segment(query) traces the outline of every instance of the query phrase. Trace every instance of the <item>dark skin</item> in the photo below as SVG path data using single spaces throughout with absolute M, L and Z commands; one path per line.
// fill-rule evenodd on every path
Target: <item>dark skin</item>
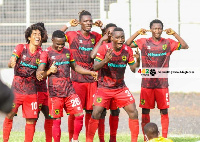
M 100 69 L 112 59 L 112 53 L 114 49 L 116 52 L 120 51 L 122 47 L 125 40 L 124 33 L 123 31 L 116 31 L 112 33 L 111 41 L 113 49 L 109 48 L 104 59 L 100 62 L 95 61 L 94 64 L 94 70 L 98 70 Z M 138 113 L 136 108 L 135 103 L 133 103 L 128 105 L 122 108 L 126 111 L 129 116 L 130 119 L 138 119 Z M 98 106 L 94 106 L 93 109 L 92 118 L 97 120 L 100 119 L 101 115 L 104 109 L 104 107 Z M 133 65 L 130 65 L 130 68 L 132 72 L 134 72 L 136 68 L 137 67 L 138 67 L 140 61 L 139 59 L 139 55 L 135 58 L 137 58 L 137 62 Z
M 132 43 L 135 38 L 139 35 L 145 35 L 147 31 L 148 32 L 152 32 L 152 39 L 155 41 L 159 41 L 161 38 L 162 32 L 165 31 L 167 35 L 172 35 L 179 41 L 181 45 L 181 49 L 187 49 L 189 48 L 186 42 L 174 31 L 170 28 L 165 30 L 163 30 L 163 28 L 161 24 L 159 23 L 153 23 L 153 25 L 152 25 L 150 30 L 142 29 L 139 30 L 130 37 L 126 42 L 126 44 L 132 46 L 130 47 L 136 48 L 135 44 Z M 142 113 L 144 114 L 148 114 L 150 113 L 150 109 L 142 108 Z M 160 109 L 160 114 L 168 114 L 168 109 Z

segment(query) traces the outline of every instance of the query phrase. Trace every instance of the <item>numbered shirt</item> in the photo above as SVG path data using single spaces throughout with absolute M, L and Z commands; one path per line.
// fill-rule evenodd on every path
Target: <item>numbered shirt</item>
M 36 48 L 38 49 L 32 54 L 29 49 L 29 44 L 20 44 L 15 47 L 12 56 L 18 57 L 17 58 L 16 64 L 14 68 L 14 73 L 15 77 L 13 81 L 12 87 L 14 92 L 16 93 L 28 95 L 31 94 L 35 94 L 36 92 L 36 70 L 37 70 L 40 57 L 41 53 L 42 52 L 40 48 Z
M 48 89 L 50 97 L 66 97 L 70 95 L 75 93 L 75 92 L 70 79 L 70 63 L 76 62 L 75 61 L 71 52 L 70 49 L 65 48 L 65 47 L 60 51 L 59 52 L 55 50 L 51 47 L 49 47 L 44 51 L 43 51 L 41 56 L 40 59 L 40 64 L 46 64 L 47 71 L 50 68 L 54 61 L 55 61 L 55 65 L 57 68 L 57 72 L 55 73 L 51 73 L 48 77 Z
M 105 57 L 108 49 L 111 48 L 113 49 L 112 58 L 104 67 L 99 70 L 99 74 L 101 74 L 101 76 L 99 78 L 98 87 L 101 88 L 110 88 L 114 89 L 118 88 L 122 88 L 126 87 L 124 80 L 124 75 L 127 64 L 132 65 L 135 63 L 133 56 L 133 52 L 131 48 L 129 46 L 123 45 L 123 46 L 119 52 L 115 52 L 113 48 L 111 43 L 109 43 L 101 46 L 98 51 L 95 61 L 101 62 Z
M 169 66 L 170 55 L 171 55 L 173 51 L 178 50 L 182 47 L 181 46 L 180 43 L 170 39 L 161 38 L 158 42 L 155 41 L 151 38 L 145 39 L 147 38 L 142 38 L 132 42 L 137 46 L 138 46 L 141 51 L 142 61 L 142 67 L 145 68 L 168 68 Z M 143 78 L 142 81 L 142 87 L 147 88 L 167 88 L 168 86 L 168 78 Z
M 77 64 L 81 66 L 86 69 L 91 70 L 93 70 L 93 65 L 94 61 L 91 57 L 90 59 L 90 54 L 93 49 L 98 41 L 100 40 L 101 36 L 101 35 L 95 32 L 90 32 L 90 34 L 86 37 L 79 31 L 70 31 L 66 32 L 66 38 L 70 48 L 73 54 L 75 60 Z M 72 80 L 78 82 L 94 82 L 94 80 L 92 76 L 88 75 L 83 75 L 76 72 L 72 70 Z

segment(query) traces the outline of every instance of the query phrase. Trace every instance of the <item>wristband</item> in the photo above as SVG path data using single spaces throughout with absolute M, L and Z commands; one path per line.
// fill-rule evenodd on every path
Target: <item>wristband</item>
M 67 24 L 66 22 L 66 25 L 68 28 L 72 26 L 71 25 L 69 21 Z

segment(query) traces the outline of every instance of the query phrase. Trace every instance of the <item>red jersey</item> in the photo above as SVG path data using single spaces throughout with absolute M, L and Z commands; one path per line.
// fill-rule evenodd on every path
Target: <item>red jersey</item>
M 15 93 L 17 93 L 27 95 L 32 94 L 36 94 L 36 71 L 38 67 L 39 60 L 41 52 L 40 48 L 36 48 L 38 49 L 32 54 L 29 49 L 29 44 L 20 44 L 16 46 L 13 52 L 12 56 L 16 56 L 17 58 L 16 64 L 14 68 L 14 73 L 15 77 L 13 81 L 12 87 Z
M 47 71 L 50 68 L 54 61 L 55 61 L 55 65 L 57 66 L 57 72 L 55 73 L 50 74 L 48 77 L 48 89 L 50 97 L 65 97 L 70 96 L 70 95 L 75 93 L 75 92 L 70 79 L 70 62 L 75 62 L 72 55 L 70 50 L 64 47 L 61 51 L 57 51 L 52 48 L 53 47 L 49 47 L 44 51 L 42 53 L 40 59 L 40 64 L 46 64 Z
M 171 53 L 176 50 L 179 50 L 181 47 L 180 43 L 170 39 L 161 38 L 158 42 L 155 41 L 151 38 L 145 39 L 147 38 L 142 38 L 135 41 L 134 42 L 135 45 L 138 46 L 141 51 L 142 61 L 142 67 L 145 68 L 168 68 L 169 66 L 169 62 Z M 142 87 L 145 88 L 167 88 L 168 86 L 168 78 L 142 78 Z
M 102 68 L 99 71 L 101 75 L 99 80 L 98 83 L 98 87 L 101 88 L 109 88 L 113 89 L 122 88 L 126 87 L 124 80 L 124 76 L 127 63 L 130 65 L 132 65 L 135 63 L 132 50 L 129 46 L 123 45 L 123 46 L 119 52 L 117 52 L 113 50 L 112 57 L 112 59 Z M 96 57 L 95 60 L 100 62 L 101 61 L 104 59 L 108 49 L 111 48 L 113 48 L 111 43 L 106 43 L 108 44 L 103 44 L 99 49 Z
M 90 59 L 90 54 L 93 49 L 98 41 L 100 40 L 101 36 L 101 35 L 95 32 L 90 32 L 89 36 L 85 37 L 80 31 L 69 31 L 67 32 L 66 33 L 66 38 L 72 52 L 75 60 L 77 64 L 81 66 L 86 69 L 91 70 L 93 69 L 93 63 L 94 61 L 91 57 Z M 72 81 L 79 82 L 94 82 L 94 80 L 92 76 L 88 75 L 83 75 L 76 72 L 72 70 Z

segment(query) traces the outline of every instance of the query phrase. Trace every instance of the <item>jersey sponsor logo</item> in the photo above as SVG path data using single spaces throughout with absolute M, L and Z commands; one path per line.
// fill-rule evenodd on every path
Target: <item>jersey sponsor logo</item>
M 17 52 L 16 48 L 15 50 L 14 48 L 14 52 Z
M 166 51 L 167 45 L 167 44 L 165 44 L 162 46 L 164 51 L 165 49 Z
M 102 102 L 102 98 L 100 97 L 99 96 L 96 100 L 97 103 L 101 103 Z
M 147 49 L 151 49 L 151 48 L 148 44 Z
M 23 66 L 35 69 L 37 69 L 39 67 L 29 64 L 26 63 L 21 61 L 20 64 Z
M 122 60 L 125 61 L 126 61 L 126 56 L 122 56 Z
M 145 99 L 141 99 L 141 105 L 144 105 L 145 103 Z
M 122 68 L 126 67 L 126 64 L 120 64 L 108 63 L 108 65 L 109 67 Z
M 92 51 L 94 49 L 92 48 L 79 47 L 79 50 L 86 51 Z
M 36 64 L 39 64 L 40 60 L 40 59 L 37 58 L 36 60 Z
M 95 39 L 93 39 L 95 38 L 91 39 L 92 44 L 95 44 Z
M 151 56 L 153 57 L 164 56 L 168 54 L 165 52 L 163 53 L 148 53 L 148 56 Z
M 59 109 L 55 109 L 55 113 L 56 115 L 60 114 L 60 110 Z
M 128 50 L 127 46 L 125 46 L 125 50 Z
M 70 58 L 70 57 L 69 53 L 66 53 L 66 57 L 69 58 Z
M 79 40 L 79 43 L 83 43 L 82 40 Z
M 55 65 L 59 65 L 70 64 L 70 62 L 68 61 L 64 61 L 62 62 L 56 62 Z

